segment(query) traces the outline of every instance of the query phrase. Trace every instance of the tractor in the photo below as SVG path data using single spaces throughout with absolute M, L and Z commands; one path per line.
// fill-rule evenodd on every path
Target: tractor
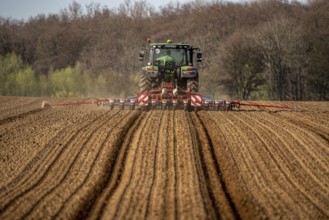
M 177 108 L 184 107 L 184 109 L 188 109 L 192 103 L 192 105 L 196 104 L 201 106 L 202 97 L 198 95 L 199 85 L 199 65 L 202 61 L 202 51 L 198 48 L 194 48 L 192 45 L 184 43 L 173 43 L 171 39 L 164 43 L 152 43 L 150 39 L 148 39 L 148 52 L 140 51 L 138 60 L 142 62 L 146 60 L 146 65 L 142 67 L 142 70 L 140 74 L 140 91 L 137 96 L 139 105 L 146 108 L 151 107 L 152 109 Z M 191 100 L 191 95 L 198 96 L 196 101 Z
M 140 93 L 145 93 L 154 90 L 158 90 L 165 86 L 165 87 L 170 86 L 178 90 L 183 90 L 187 92 L 197 93 L 199 85 L 198 81 L 199 77 L 198 65 L 202 60 L 202 53 L 199 48 L 195 48 L 191 45 L 183 43 L 173 43 L 170 39 L 165 43 L 149 43 L 149 48 L 146 66 L 142 67 L 142 70 L 140 74 Z M 139 55 L 139 60 L 142 62 L 145 58 L 145 52 L 141 51 Z M 196 59 L 194 58 L 196 53 Z

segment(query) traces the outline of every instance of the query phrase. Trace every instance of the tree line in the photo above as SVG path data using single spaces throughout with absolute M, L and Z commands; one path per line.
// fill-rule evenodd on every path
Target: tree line
M 138 60 L 138 51 L 146 48 L 148 36 L 155 42 L 164 42 L 168 39 L 192 44 L 202 49 L 205 58 L 200 73 L 200 93 L 213 98 L 227 98 L 249 100 L 328 100 L 329 84 L 329 0 L 310 0 L 305 4 L 294 1 L 280 0 L 270 0 L 235 3 L 216 1 L 212 2 L 197 0 L 182 4 L 178 2 L 162 6 L 157 10 L 145 0 L 137 1 L 127 0 L 118 7 L 111 9 L 94 3 L 84 6 L 74 2 L 57 14 L 39 15 L 24 21 L 0 17 L 0 78 L 1 82 L 0 95 L 47 96 L 88 96 L 123 97 L 134 94 L 138 91 L 138 80 L 141 64 Z

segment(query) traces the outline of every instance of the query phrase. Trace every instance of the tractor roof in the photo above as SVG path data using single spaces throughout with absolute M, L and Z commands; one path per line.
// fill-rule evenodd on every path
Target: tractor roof
M 170 42 L 164 43 L 150 43 L 149 46 L 155 48 L 182 48 L 191 49 L 192 47 L 192 45 L 184 43 L 173 43 L 169 41 Z

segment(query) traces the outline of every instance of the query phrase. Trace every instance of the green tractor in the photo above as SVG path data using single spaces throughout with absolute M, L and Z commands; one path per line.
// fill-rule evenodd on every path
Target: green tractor
M 140 51 L 139 58 L 140 61 L 148 60 L 146 66 L 142 66 L 142 71 L 140 75 L 140 93 L 150 93 L 161 90 L 164 88 L 175 90 L 176 92 L 180 91 L 184 91 L 188 93 L 198 93 L 199 81 L 198 63 L 202 62 L 202 53 L 199 48 L 195 48 L 191 45 L 183 43 L 173 43 L 170 39 L 165 43 L 151 43 L 150 39 L 148 39 L 149 44 L 148 47 L 149 52 L 146 55 L 144 51 Z

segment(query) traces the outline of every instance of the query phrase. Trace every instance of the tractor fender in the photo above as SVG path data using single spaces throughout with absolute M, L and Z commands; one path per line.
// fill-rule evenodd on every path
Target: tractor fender
M 144 76 L 149 78 L 149 77 L 153 78 L 154 77 L 158 77 L 159 76 L 159 72 L 151 72 L 143 71 L 142 73 Z

